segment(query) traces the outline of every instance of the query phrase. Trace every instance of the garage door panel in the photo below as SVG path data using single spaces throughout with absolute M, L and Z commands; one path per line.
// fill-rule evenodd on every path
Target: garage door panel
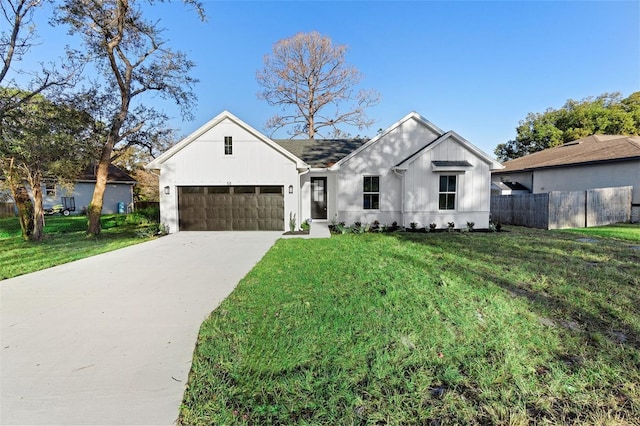
M 204 230 L 208 231 L 239 230 L 283 230 L 284 222 L 284 188 L 275 186 L 261 187 L 243 186 L 239 187 L 180 187 L 178 203 L 179 207 L 179 230 Z

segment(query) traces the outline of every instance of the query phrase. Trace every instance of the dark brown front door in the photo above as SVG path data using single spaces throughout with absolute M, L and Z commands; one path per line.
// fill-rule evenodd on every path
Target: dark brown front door
M 327 177 L 311 177 L 311 211 L 312 219 L 327 219 L 327 190 L 326 186 L 327 182 Z

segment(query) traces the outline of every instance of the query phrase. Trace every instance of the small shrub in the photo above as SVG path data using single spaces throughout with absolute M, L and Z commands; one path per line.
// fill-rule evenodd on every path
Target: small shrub
M 363 229 L 362 224 L 360 221 L 356 221 L 351 228 L 351 231 L 355 234 L 359 234 L 364 233 L 364 227 Z
M 301 223 L 301 229 L 304 231 L 309 231 L 310 229 L 310 224 L 308 219 Z
M 453 222 L 448 222 L 448 226 L 447 230 L 450 232 L 452 232 L 453 231 L 455 227 L 455 223 Z
M 430 225 L 429 223 L 429 228 L 430 232 L 434 232 L 436 230 L 437 226 L 437 224 L 435 223 L 431 223 Z
M 473 222 L 467 222 L 466 224 L 466 228 L 469 232 L 473 231 L 473 229 L 475 225 L 475 223 Z
M 153 206 L 142 209 L 136 210 L 135 214 L 136 213 L 144 217 L 150 222 L 152 222 L 159 223 L 160 219 L 160 211 L 159 207 L 156 207 Z
M 418 223 L 416 222 L 412 222 L 411 221 L 410 226 L 411 231 L 415 232 L 417 229 Z

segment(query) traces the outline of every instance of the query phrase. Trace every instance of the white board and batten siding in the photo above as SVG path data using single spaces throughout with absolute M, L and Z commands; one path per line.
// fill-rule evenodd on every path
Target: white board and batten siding
M 370 223 L 376 220 L 383 224 L 402 223 L 402 177 L 391 169 L 404 160 L 409 154 L 417 152 L 427 143 L 436 139 L 440 134 L 438 129 L 433 129 L 425 125 L 416 119 L 408 119 L 382 136 L 376 141 L 342 163 L 339 170 L 338 199 L 339 220 L 349 224 L 359 221 L 363 223 Z M 363 205 L 363 176 L 379 176 L 380 194 L 380 208 L 376 210 L 364 210 Z
M 449 222 L 454 222 L 457 229 L 465 227 L 467 222 L 473 222 L 476 228 L 488 228 L 490 205 L 490 171 L 489 164 L 470 151 L 462 143 L 450 137 L 431 149 L 425 151 L 414 161 L 406 172 L 405 183 L 405 216 L 407 223 L 416 222 L 423 228 L 434 222 L 438 228 L 445 228 Z M 456 197 L 454 210 L 439 210 L 439 181 L 441 175 L 456 175 Z M 434 172 L 433 167 L 433 161 L 465 161 L 472 165 L 468 169 L 461 170 Z
M 501 167 L 497 163 L 466 141 L 451 132 L 452 136 L 447 136 L 440 129 L 419 118 L 411 118 L 403 122 L 355 155 L 340 164 L 338 189 L 339 219 L 348 223 L 356 222 L 370 223 L 376 220 L 384 224 L 398 223 L 404 227 L 415 221 L 419 227 L 426 227 L 435 222 L 439 228 L 446 227 L 449 222 L 454 222 L 457 228 L 465 227 L 467 222 L 474 222 L 476 228 L 487 228 L 489 224 L 491 167 Z M 439 210 L 439 179 L 442 174 L 457 176 L 456 210 Z M 380 210 L 363 210 L 363 176 L 380 176 Z M 445 172 L 435 171 L 432 161 L 466 161 L 472 165 L 462 170 Z M 404 162 L 408 165 L 404 171 L 394 170 L 395 166 Z M 433 143 L 444 135 L 443 139 Z M 416 153 L 408 160 L 409 155 Z
M 228 117 L 207 130 L 162 163 L 160 179 L 160 194 L 161 222 L 168 226 L 170 232 L 178 232 L 178 186 L 284 186 L 285 222 L 288 222 L 289 211 L 298 212 L 298 174 L 295 161 L 287 157 Z M 232 155 L 225 155 L 224 139 L 228 136 L 232 137 Z M 291 184 L 294 188 L 294 193 L 289 195 L 288 188 Z M 165 186 L 170 188 L 168 196 L 164 191 Z M 283 222 L 283 229 L 289 225 Z

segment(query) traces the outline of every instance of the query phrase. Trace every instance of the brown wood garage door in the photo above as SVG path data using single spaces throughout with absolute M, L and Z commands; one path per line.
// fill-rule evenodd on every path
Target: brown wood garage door
M 180 231 L 214 231 L 237 230 L 273 230 L 282 231 L 284 227 L 284 195 L 282 186 L 191 186 L 178 188 L 179 227 Z

